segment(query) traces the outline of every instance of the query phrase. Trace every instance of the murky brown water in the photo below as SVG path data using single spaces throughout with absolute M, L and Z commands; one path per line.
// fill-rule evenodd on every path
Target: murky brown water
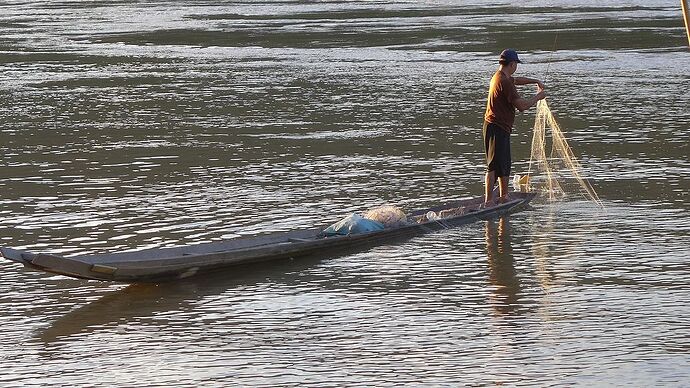
M 504 47 L 516 47 L 525 61 L 518 74 L 547 79 L 549 100 L 589 178 L 607 207 L 604 211 L 574 196 L 553 206 L 539 201 L 531 209 L 494 222 L 479 223 L 353 254 L 247 267 L 173 284 L 129 286 L 83 281 L 29 271 L 4 260 L 0 263 L 0 384 L 6 385 L 369 386 L 431 385 L 586 386 L 598 385 L 681 386 L 690 381 L 690 231 L 688 198 L 690 106 L 687 41 L 676 1 L 472 2 L 150 2 L 11 2 L 0 5 L 0 245 L 69 255 L 196 243 L 273 230 L 288 230 L 336 220 L 346 213 L 391 202 L 409 209 L 482 192 L 481 122 L 488 80 L 496 67 L 495 56 Z M 512 146 L 517 173 L 527 169 L 533 111 L 520 115 Z

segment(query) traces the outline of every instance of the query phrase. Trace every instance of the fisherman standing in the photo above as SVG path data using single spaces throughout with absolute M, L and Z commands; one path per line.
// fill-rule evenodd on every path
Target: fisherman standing
M 500 66 L 491 79 L 484 119 L 483 136 L 487 165 L 485 180 L 485 205 L 490 205 L 493 200 L 492 191 L 498 178 L 499 184 L 499 201 L 508 201 L 508 179 L 511 169 L 510 138 L 515 116 L 515 109 L 523 111 L 533 106 L 540 100 L 546 98 L 545 86 L 541 81 L 531 78 L 511 76 L 517 71 L 517 65 L 521 62 L 516 51 L 512 49 L 506 49 L 501 53 L 499 61 Z M 538 84 L 538 93 L 529 99 L 521 98 L 515 86 L 527 84 Z

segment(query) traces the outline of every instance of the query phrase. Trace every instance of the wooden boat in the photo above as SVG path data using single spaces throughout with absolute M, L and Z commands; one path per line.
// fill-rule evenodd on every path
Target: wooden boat
M 0 248 L 3 257 L 34 269 L 78 278 L 135 283 L 179 279 L 225 267 L 262 261 L 288 259 L 315 254 L 335 253 L 339 250 L 360 248 L 395 239 L 405 238 L 465 224 L 484 219 L 494 218 L 523 208 L 536 194 L 514 192 L 510 201 L 487 208 L 482 207 L 483 197 L 478 197 L 415 211 L 408 214 L 409 224 L 366 233 L 327 237 L 322 233 L 325 227 L 276 233 L 180 247 L 66 257 L 42 253 L 37 254 L 9 248 Z M 427 219 L 429 211 L 440 217 L 436 219 Z

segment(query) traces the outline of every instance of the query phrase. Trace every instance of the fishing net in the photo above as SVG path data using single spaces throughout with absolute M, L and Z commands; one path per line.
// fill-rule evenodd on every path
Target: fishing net
M 538 102 L 531 149 L 531 154 L 527 178 L 516 176 L 516 184 L 531 184 L 532 188 L 544 191 L 552 201 L 568 194 L 572 189 L 577 190 L 587 199 L 602 207 L 603 206 L 597 194 L 590 184 L 581 174 L 581 166 L 567 142 L 562 130 L 551 112 L 545 99 Z M 547 129 L 551 142 L 551 150 L 547 156 Z M 535 165 L 536 173 L 533 180 L 528 178 L 532 173 L 533 162 Z
M 397 207 L 393 206 L 382 206 L 377 208 L 370 210 L 364 213 L 363 216 L 366 219 L 373 220 L 382 223 L 386 227 L 392 227 L 401 226 L 407 224 L 407 216 L 403 210 Z

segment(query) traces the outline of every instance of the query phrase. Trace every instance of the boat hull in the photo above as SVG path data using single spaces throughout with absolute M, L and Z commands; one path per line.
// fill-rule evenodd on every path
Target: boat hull
M 463 214 L 437 220 L 429 220 L 374 232 L 342 236 L 324 237 L 321 233 L 323 228 L 278 233 L 175 248 L 152 249 L 139 251 L 68 257 L 42 253 L 36 254 L 9 248 L 0 248 L 3 257 L 34 269 L 79 278 L 133 283 L 138 282 L 152 282 L 179 279 L 228 267 L 265 261 L 282 260 L 318 254 L 329 254 L 345 251 L 356 251 L 370 246 L 471 223 L 480 220 L 493 218 L 513 212 L 526 206 L 533 197 L 534 193 L 514 193 L 511 201 L 488 208 L 481 208 L 481 198 L 475 198 L 411 212 L 410 217 L 421 217 L 429 211 L 440 212 L 450 209 L 466 209 Z

